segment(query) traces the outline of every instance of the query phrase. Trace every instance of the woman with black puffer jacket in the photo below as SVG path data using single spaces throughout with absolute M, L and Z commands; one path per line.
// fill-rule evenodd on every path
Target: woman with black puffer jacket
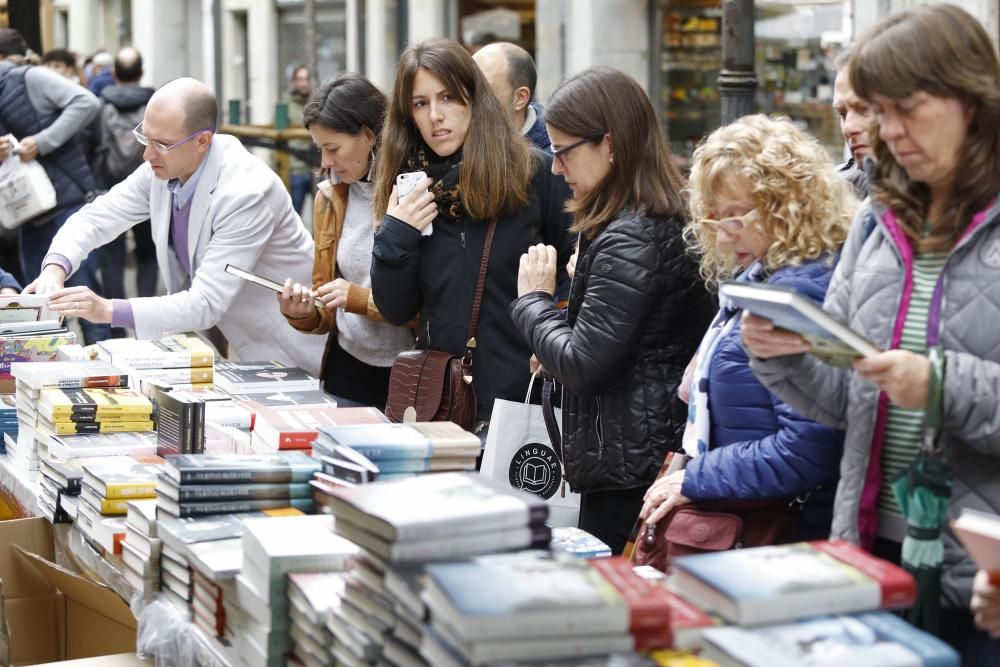
M 563 177 L 575 195 L 569 207 L 575 216 L 574 230 L 580 233 L 578 257 L 567 311 L 559 311 L 552 303 L 557 264 L 556 249 L 538 244 L 522 256 L 518 282 L 518 298 L 512 305 L 512 317 L 541 364 L 563 385 L 563 425 L 566 474 L 572 490 L 581 492 L 580 527 L 606 542 L 615 554 L 622 551 L 647 487 L 653 482 L 668 452 L 679 448 L 686 412 L 677 397 L 677 387 L 716 308 L 698 275 L 697 261 L 686 252 L 682 231 L 685 222 L 682 183 L 650 101 L 635 80 L 612 68 L 595 68 L 580 73 L 559 86 L 544 114 L 554 151 L 553 172 Z

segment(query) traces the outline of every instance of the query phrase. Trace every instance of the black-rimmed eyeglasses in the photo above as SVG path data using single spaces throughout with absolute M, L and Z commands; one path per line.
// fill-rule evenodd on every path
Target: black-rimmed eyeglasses
M 572 151 L 582 145 L 589 143 L 596 143 L 603 139 L 604 135 L 602 132 L 602 134 L 589 136 L 558 150 L 553 151 L 553 157 L 559 161 L 560 165 L 564 168 L 566 168 L 566 156 Z

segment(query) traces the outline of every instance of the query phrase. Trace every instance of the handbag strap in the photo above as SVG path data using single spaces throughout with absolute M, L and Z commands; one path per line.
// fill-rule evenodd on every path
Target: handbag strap
M 477 344 L 476 338 L 487 272 L 497 221 L 494 217 L 490 222 L 485 239 L 474 299 L 468 337 L 465 354 L 462 361 L 465 370 L 471 369 L 472 353 Z
M 542 409 L 543 419 L 550 442 L 560 464 L 564 464 L 563 458 L 562 443 L 561 435 L 555 415 L 553 404 L 553 396 L 555 389 L 555 379 L 548 373 L 543 371 L 542 404 Z

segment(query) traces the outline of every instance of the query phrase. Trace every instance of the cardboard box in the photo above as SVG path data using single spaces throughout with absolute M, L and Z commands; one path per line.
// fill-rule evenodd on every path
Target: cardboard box
M 138 657 L 133 653 L 123 653 L 120 654 L 74 660 L 63 661 L 51 663 L 46 663 L 37 667 L 53 667 L 57 665 L 61 667 L 152 667 L 156 664 L 151 660 L 145 660 Z
M 3 583 L 3 610 L 10 629 L 11 649 L 11 665 L 25 665 L 78 659 L 136 651 L 136 622 L 128 606 L 109 588 L 99 585 L 54 564 L 54 551 L 51 524 L 41 517 L 0 522 L 0 579 Z

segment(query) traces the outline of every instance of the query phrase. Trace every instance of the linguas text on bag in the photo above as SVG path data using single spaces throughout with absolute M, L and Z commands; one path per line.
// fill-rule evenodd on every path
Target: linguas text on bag
M 55 190 L 43 166 L 36 159 L 24 163 L 15 152 L 20 145 L 11 134 L 3 138 L 12 143 L 12 153 L 0 166 L 0 224 L 6 229 L 14 229 L 29 220 L 56 207 L 57 202 Z
M 498 481 L 535 494 L 543 498 L 549 506 L 549 525 L 553 527 L 569 527 L 578 525 L 580 495 L 570 492 L 564 482 L 564 468 L 561 455 L 552 447 L 544 419 L 542 406 L 530 404 L 527 400 L 523 403 L 497 399 L 494 404 L 480 473 Z M 532 394 L 529 385 L 528 398 Z

